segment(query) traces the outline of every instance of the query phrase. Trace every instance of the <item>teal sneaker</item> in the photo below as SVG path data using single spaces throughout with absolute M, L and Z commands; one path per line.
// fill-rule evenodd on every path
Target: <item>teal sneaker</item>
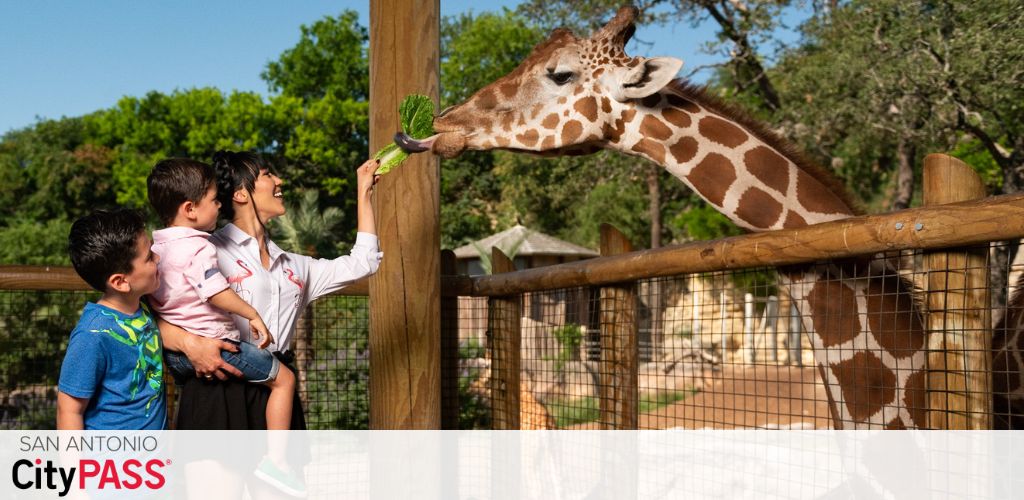
M 283 470 L 265 455 L 253 473 L 255 476 L 280 491 L 288 495 L 299 498 L 305 498 L 307 494 L 303 478 L 290 471 Z

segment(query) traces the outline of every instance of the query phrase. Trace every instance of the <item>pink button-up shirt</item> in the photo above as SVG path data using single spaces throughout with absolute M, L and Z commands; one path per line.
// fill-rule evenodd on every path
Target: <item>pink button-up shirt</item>
M 208 239 L 210 234 L 186 227 L 169 227 L 153 232 L 153 252 L 161 257 L 158 263 L 160 286 L 151 296 L 151 306 L 163 319 L 188 331 L 206 337 L 239 341 L 239 332 L 230 314 L 208 303 L 209 298 L 229 287 L 228 281 L 219 269 L 216 248 Z

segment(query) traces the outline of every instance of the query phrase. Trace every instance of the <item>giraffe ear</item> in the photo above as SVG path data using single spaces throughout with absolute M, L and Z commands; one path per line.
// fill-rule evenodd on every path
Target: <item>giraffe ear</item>
M 633 68 L 624 69 L 618 79 L 615 98 L 621 102 L 631 99 L 637 99 L 646 97 L 659 91 L 673 80 L 683 65 L 683 61 L 679 59 L 670 57 L 659 57 L 645 60 L 640 64 Z

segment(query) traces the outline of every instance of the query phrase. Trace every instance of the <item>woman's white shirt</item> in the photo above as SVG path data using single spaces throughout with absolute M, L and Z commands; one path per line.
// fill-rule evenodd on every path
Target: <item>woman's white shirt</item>
M 272 241 L 267 242 L 270 259 L 269 270 L 262 267 L 257 240 L 233 224 L 228 224 L 211 235 L 210 240 L 216 247 L 219 268 L 233 290 L 259 313 L 275 340 L 268 348 L 272 351 L 288 351 L 296 324 L 306 306 L 317 298 L 335 291 L 377 271 L 381 258 L 377 236 L 367 233 L 357 233 L 356 241 L 349 254 L 333 259 L 319 259 L 283 251 Z M 238 316 L 233 316 L 243 341 L 251 342 L 248 320 Z

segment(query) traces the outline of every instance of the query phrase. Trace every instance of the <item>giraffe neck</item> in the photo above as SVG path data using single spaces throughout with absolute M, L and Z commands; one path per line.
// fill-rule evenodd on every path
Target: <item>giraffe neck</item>
M 647 158 L 663 166 L 740 227 L 754 231 L 762 231 L 798 227 L 848 217 L 855 214 L 850 204 L 826 181 L 799 161 L 787 157 L 786 148 L 769 134 L 743 124 L 745 120 L 731 117 L 712 102 L 698 100 L 701 95 L 680 87 L 672 86 L 639 102 L 620 104 L 618 117 L 609 128 L 610 146 L 625 153 Z
M 715 102 L 685 88 L 672 87 L 636 103 L 623 106 L 608 135 L 613 148 L 657 162 L 738 225 L 754 232 L 798 227 L 854 216 L 852 205 L 830 181 L 791 152 L 783 143 Z M 924 332 L 920 312 L 910 290 L 897 274 L 880 262 L 872 264 L 829 263 L 812 266 L 804 270 L 779 273 L 782 287 L 793 297 L 814 350 L 814 357 L 828 396 L 835 428 L 910 428 L 927 426 L 926 412 Z

